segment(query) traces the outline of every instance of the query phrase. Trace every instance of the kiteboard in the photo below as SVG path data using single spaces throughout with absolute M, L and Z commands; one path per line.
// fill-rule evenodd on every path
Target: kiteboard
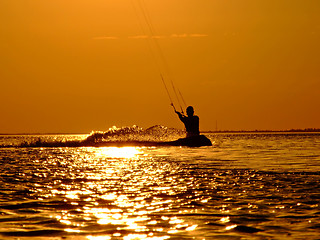
M 164 142 L 156 141 L 111 141 L 95 143 L 93 145 L 97 147 L 110 146 L 122 147 L 127 146 L 147 147 L 154 146 L 178 146 L 193 147 L 212 146 L 212 142 L 206 136 L 202 135 L 197 135 L 199 136 L 194 136 L 190 137 L 182 138 L 172 141 L 162 141 Z

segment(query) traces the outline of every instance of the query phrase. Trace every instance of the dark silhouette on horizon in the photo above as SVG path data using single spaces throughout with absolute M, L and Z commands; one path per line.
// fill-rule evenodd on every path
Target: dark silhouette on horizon
M 194 110 L 192 106 L 188 106 L 186 110 L 187 116 L 186 116 L 181 113 L 177 111 L 175 111 L 178 115 L 180 120 L 184 123 L 186 131 L 187 136 L 185 137 L 191 137 L 198 136 L 200 135 L 199 126 L 199 117 L 195 115 L 194 114 Z

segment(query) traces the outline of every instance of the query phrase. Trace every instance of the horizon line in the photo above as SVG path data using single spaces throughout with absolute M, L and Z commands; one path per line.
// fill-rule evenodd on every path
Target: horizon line
M 297 129 L 277 130 L 204 130 L 199 132 L 202 133 L 257 133 L 278 132 L 289 132 L 293 133 L 295 132 L 300 133 L 298 132 L 320 133 L 320 128 L 306 128 L 304 129 Z M 91 132 L 95 132 L 93 130 L 89 133 L 73 132 L 45 132 L 39 133 L 41 132 L 17 133 L 0 133 L 0 135 L 87 135 L 91 134 Z

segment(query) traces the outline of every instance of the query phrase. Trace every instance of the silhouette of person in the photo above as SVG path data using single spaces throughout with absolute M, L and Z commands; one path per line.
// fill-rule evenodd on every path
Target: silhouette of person
M 189 137 L 198 136 L 200 135 L 199 126 L 199 117 L 195 115 L 194 114 L 194 110 L 192 106 L 188 106 L 186 110 L 187 114 L 187 116 L 186 116 L 181 113 L 177 111 L 175 111 L 178 115 L 181 121 L 184 123 L 187 134 L 187 138 Z

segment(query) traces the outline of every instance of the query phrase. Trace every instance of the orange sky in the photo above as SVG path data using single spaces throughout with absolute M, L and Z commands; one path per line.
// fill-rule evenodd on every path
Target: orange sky
M 244 130 L 267 129 L 273 130 L 297 128 L 320 128 L 320 0 L 278 0 L 137 0 L 2 0 L 0 4 L 0 76 L 1 82 L 0 133 L 30 133 L 63 132 L 88 133 L 92 130 L 105 130 L 114 125 L 148 127 L 159 124 L 171 127 L 183 127 L 174 113 L 159 74 L 159 66 L 153 58 L 152 51 L 159 54 L 146 35 L 139 10 L 139 2 L 144 2 L 157 34 L 159 44 L 168 68 L 163 74 L 172 78 L 182 93 L 188 105 L 193 105 L 200 118 L 200 130 L 215 130 L 217 121 L 219 130 Z

